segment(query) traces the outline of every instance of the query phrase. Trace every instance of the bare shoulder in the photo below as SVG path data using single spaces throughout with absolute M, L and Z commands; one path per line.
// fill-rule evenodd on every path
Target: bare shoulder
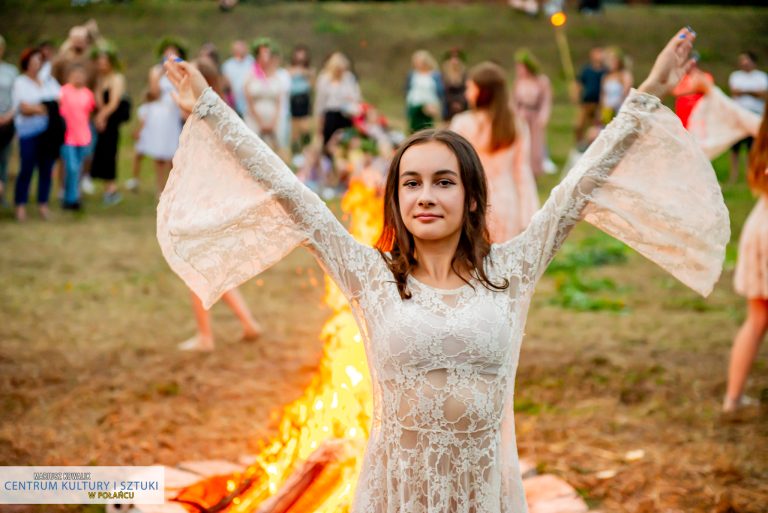
M 470 111 L 464 111 L 453 116 L 450 123 L 449 128 L 451 130 L 460 133 L 465 133 L 469 131 L 470 127 L 474 125 L 474 114 Z

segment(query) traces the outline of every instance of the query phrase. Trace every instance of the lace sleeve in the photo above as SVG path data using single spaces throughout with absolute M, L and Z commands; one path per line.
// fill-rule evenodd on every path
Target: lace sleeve
M 277 155 L 243 123 L 241 119 L 209 88 L 201 96 L 184 128 L 174 160 L 174 168 L 158 205 L 157 236 L 164 256 L 172 268 L 209 307 L 225 292 L 249 279 L 275 263 L 300 244 L 306 245 L 348 298 L 356 296 L 361 289 L 375 251 L 356 242 L 319 197 L 303 185 Z
M 688 129 L 704 152 L 710 159 L 714 159 L 730 148 L 735 143 L 748 136 L 756 137 L 760 126 L 761 116 L 747 110 L 727 96 L 718 87 L 712 86 L 707 92 L 696 104 L 692 110 L 688 122 Z
M 625 102 L 618 116 L 601 134 L 564 180 L 556 187 L 521 236 L 492 249 L 492 257 L 505 272 L 521 274 L 530 285 L 538 280 L 576 222 L 582 219 L 620 240 L 659 265 L 689 287 L 703 295 L 708 295 L 719 277 L 730 233 L 728 213 L 712 166 L 695 141 L 683 128 L 678 118 L 654 96 L 633 91 Z

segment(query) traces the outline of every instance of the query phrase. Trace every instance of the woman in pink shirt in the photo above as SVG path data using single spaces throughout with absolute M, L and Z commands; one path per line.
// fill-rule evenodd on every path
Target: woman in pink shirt
M 62 208 L 70 210 L 80 210 L 79 191 L 79 181 L 82 164 L 88 152 L 88 148 L 91 142 L 91 133 L 89 123 L 90 117 L 96 106 L 95 98 L 92 91 L 86 87 L 86 70 L 82 65 L 74 64 L 68 72 L 68 82 L 61 88 L 60 107 L 60 113 L 65 121 L 66 129 L 62 154 L 65 165 L 65 193 Z

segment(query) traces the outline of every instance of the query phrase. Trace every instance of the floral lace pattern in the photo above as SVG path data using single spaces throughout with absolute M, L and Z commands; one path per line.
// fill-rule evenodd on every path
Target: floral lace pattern
M 485 265 L 491 280 L 509 279 L 510 287 L 503 291 L 491 291 L 476 282 L 451 291 L 437 290 L 410 277 L 411 300 L 401 300 L 389 271 L 377 250 L 357 243 L 316 195 L 301 184 L 283 163 L 210 89 L 202 96 L 185 128 L 172 176 L 159 205 L 158 238 L 171 267 L 210 305 L 225 291 L 259 273 L 300 244 L 307 246 L 349 299 L 366 346 L 374 393 L 373 424 L 353 507 L 354 513 L 523 513 L 526 509 L 515 439 L 513 408 L 514 382 L 527 314 L 535 284 L 575 223 L 583 218 L 635 248 L 699 292 L 708 293 L 719 276 L 729 231 L 727 213 L 711 166 L 674 116 L 655 97 L 633 92 L 618 116 L 552 194 L 522 234 L 502 244 L 494 244 Z

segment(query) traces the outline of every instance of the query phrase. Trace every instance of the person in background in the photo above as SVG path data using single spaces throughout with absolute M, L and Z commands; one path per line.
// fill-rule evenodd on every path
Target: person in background
M 741 106 L 748 110 L 762 116 L 768 96 L 768 74 L 758 69 L 756 55 L 750 51 L 745 51 L 738 56 L 738 62 L 739 70 L 735 71 L 730 74 L 728 83 L 732 98 Z M 740 155 L 742 147 L 746 147 L 747 153 L 751 149 L 753 138 L 748 137 L 734 144 L 731 151 L 730 172 L 730 182 L 735 184 L 740 173 Z
M 126 120 L 120 106 L 126 90 L 125 78 L 121 71 L 122 67 L 115 47 L 110 44 L 94 48 L 93 54 L 97 72 L 97 81 L 95 91 L 97 110 L 94 121 L 98 134 L 91 170 L 91 177 L 105 181 L 103 200 L 105 205 L 113 205 L 119 203 L 122 199 L 117 186 L 117 157 L 119 141 L 119 125 Z
M 212 351 L 215 346 L 209 311 L 205 309 L 200 299 L 194 292 L 190 291 L 191 299 L 197 327 L 197 333 L 190 338 L 178 345 L 179 349 L 185 351 Z M 222 295 L 222 299 L 237 317 L 243 328 L 241 341 L 251 341 L 260 337 L 263 331 L 262 327 L 253 317 L 242 295 L 236 287 Z
M 443 81 L 434 57 L 427 50 L 417 50 L 412 57 L 412 68 L 408 75 L 406 85 L 406 104 L 409 129 L 411 133 L 427 128 L 433 127 L 440 116 L 442 103 L 444 95 Z
M 65 122 L 66 128 L 62 153 L 65 170 L 65 193 L 62 208 L 70 210 L 77 210 L 81 209 L 79 189 L 80 172 L 89 146 L 91 142 L 90 117 L 97 106 L 93 92 L 86 87 L 87 76 L 85 68 L 78 64 L 74 64 L 70 67 L 67 83 L 61 88 L 60 101 L 60 113 Z
M 291 159 L 291 137 L 292 121 L 290 103 L 290 95 L 292 79 L 290 72 L 283 66 L 282 51 L 279 45 L 275 44 L 273 50 L 273 56 L 275 73 L 279 80 L 281 87 L 279 121 L 277 127 L 278 154 L 288 163 Z
M 589 63 L 584 66 L 579 73 L 574 94 L 579 103 L 579 108 L 575 131 L 575 139 L 577 146 L 582 152 L 587 144 L 585 138 L 589 129 L 597 124 L 599 117 L 599 112 L 602 78 L 606 71 L 603 60 L 603 48 L 595 47 L 590 50 L 589 57 Z
M 97 72 L 91 56 L 92 47 L 89 36 L 88 29 L 83 26 L 76 26 L 71 28 L 67 39 L 52 62 L 51 67 L 51 75 L 60 83 L 65 83 L 67 79 L 67 71 L 72 64 L 79 64 L 83 66 L 87 73 L 87 86 L 93 90 L 95 86 Z
M 37 45 L 40 50 L 43 58 L 43 63 L 39 75 L 42 80 L 45 80 L 52 75 L 52 66 L 57 53 L 55 46 L 51 40 L 43 40 Z
M 15 130 L 13 121 L 14 117 L 13 100 L 13 90 L 14 82 L 19 74 L 18 69 L 13 65 L 4 60 L 6 45 L 5 39 L 0 34 L 0 206 L 6 206 L 5 191 L 7 186 L 8 166 L 11 148 L 11 143 L 15 134 Z
M 20 170 L 16 181 L 14 194 L 16 220 L 23 222 L 27 217 L 26 207 L 31 179 L 36 168 L 38 173 L 37 201 L 41 217 L 45 220 L 49 217 L 48 201 L 51 187 L 51 174 L 55 157 L 51 155 L 46 146 L 45 136 L 49 123 L 49 110 L 44 103 L 58 100 L 60 87 L 52 76 L 43 81 L 39 77 L 39 72 L 42 66 L 42 55 L 38 48 L 28 48 L 21 53 L 20 66 L 22 73 L 14 81 L 13 96 L 14 125 L 19 138 L 20 158 Z
M 278 136 L 282 119 L 282 102 L 284 94 L 284 82 L 277 73 L 277 62 L 274 58 L 273 43 L 269 38 L 258 38 L 252 45 L 252 51 L 255 59 L 255 63 L 250 76 L 245 83 L 245 92 L 248 108 L 245 118 L 246 124 L 258 135 L 267 142 L 272 149 L 280 154 L 280 141 Z
M 520 234 L 529 224 L 539 205 L 535 179 L 530 166 L 530 139 L 526 124 L 516 118 L 509 95 L 505 71 L 499 66 L 489 61 L 475 66 L 470 70 L 466 93 L 470 110 L 453 117 L 450 128 L 467 139 L 472 144 L 480 159 L 488 185 L 488 232 L 492 243 L 503 243 Z
M 693 109 L 698 102 L 714 83 L 713 76 L 709 73 L 704 71 L 699 68 L 697 63 L 681 80 L 671 93 L 675 96 L 675 112 L 680 119 L 684 127 L 688 128 L 688 120 Z
M 315 72 L 311 65 L 311 60 L 309 49 L 303 45 L 297 45 L 292 49 L 290 64 L 288 70 L 291 77 L 290 95 L 291 131 L 291 149 L 294 154 L 302 153 L 303 148 L 310 143 L 312 131 L 311 122 L 311 98 L 312 88 L 315 78 Z
M 515 110 L 520 119 L 527 124 L 530 140 L 530 167 L 535 176 L 539 176 L 545 169 L 545 161 L 547 171 L 554 172 L 555 168 L 554 163 L 546 157 L 546 130 L 550 117 L 552 106 L 552 90 L 550 80 L 541 70 L 539 62 L 529 50 L 522 48 L 515 53 L 515 66 L 516 74 L 512 90 L 512 98 Z
M 455 115 L 468 109 L 467 101 L 465 95 L 467 75 L 465 63 L 466 59 L 464 52 L 457 48 L 452 48 L 447 52 L 442 65 L 442 75 L 444 94 L 442 115 L 444 121 L 449 122 Z
M 86 26 L 79 25 L 71 28 L 67 38 L 60 48 L 58 52 L 49 63 L 49 73 L 60 83 L 65 83 L 67 79 L 67 71 L 71 65 L 76 64 L 83 66 L 87 75 L 86 84 L 89 89 L 94 90 L 96 83 L 96 71 L 94 61 L 90 58 L 93 46 L 91 37 Z M 90 175 L 93 154 L 98 134 L 95 126 L 92 121 L 90 126 L 92 138 L 91 146 L 87 150 L 82 172 L 81 188 L 84 193 L 89 195 L 95 193 L 95 187 Z M 44 74 L 47 69 L 43 68 Z
M 231 50 L 232 56 L 223 63 L 222 72 L 228 83 L 228 88 L 231 93 L 233 107 L 240 117 L 244 117 L 247 111 L 247 101 L 245 95 L 245 83 L 252 72 L 254 63 L 254 57 L 248 53 L 248 47 L 244 40 L 237 40 L 232 43 Z
M 197 332 L 191 337 L 178 345 L 179 350 L 190 351 L 212 351 L 214 347 L 214 337 L 212 329 L 210 312 L 205 309 L 199 297 L 190 290 L 191 301 L 196 324 Z M 259 323 L 255 320 L 238 288 L 234 288 L 225 293 L 222 298 L 239 320 L 243 330 L 241 340 L 246 341 L 254 340 L 260 336 L 263 330 Z M 194 64 L 214 91 L 224 100 L 223 87 L 225 80 L 218 68 L 216 59 L 212 57 L 210 53 L 205 51 L 206 44 L 199 54 Z M 158 192 L 161 193 L 166 183 L 158 183 Z
M 214 90 L 218 94 L 224 99 L 226 95 L 227 81 L 221 72 L 221 68 L 217 51 L 212 43 L 207 43 L 202 46 L 194 63 L 198 68 L 206 79 L 209 84 Z
M 186 48 L 183 43 L 173 38 L 165 37 L 160 42 L 157 48 L 157 54 L 161 62 L 151 67 L 148 78 L 148 88 L 143 115 L 138 151 L 142 155 L 154 160 L 157 188 L 155 193 L 159 196 L 164 188 L 172 167 L 172 158 L 178 146 L 182 128 L 182 116 L 172 97 L 174 89 L 164 72 L 162 62 L 178 58 L 186 59 Z M 134 190 L 139 183 L 136 175 L 125 186 L 130 190 Z
M 340 129 L 352 127 L 352 117 L 357 114 L 362 99 L 360 89 L 355 75 L 351 72 L 349 59 L 342 52 L 334 52 L 327 60 L 318 78 L 315 97 L 314 114 L 317 124 L 318 137 L 323 140 L 323 151 L 329 155 L 328 144 L 335 132 Z
M 605 57 L 606 71 L 602 78 L 600 100 L 600 119 L 603 126 L 607 125 L 616 115 L 624 101 L 629 94 L 633 83 L 633 77 L 631 72 L 628 68 L 628 59 L 621 49 L 617 47 L 610 47 L 605 53 Z
M 748 171 L 748 182 L 751 189 L 759 198 L 743 227 L 738 245 L 738 259 L 733 279 L 735 291 L 747 299 L 747 316 L 734 338 L 729 365 L 727 388 L 722 408 L 724 413 L 732 413 L 742 407 L 756 404 L 757 401 L 744 395 L 747 378 L 768 328 L 768 110 L 766 110 L 753 148 L 751 148 Z

